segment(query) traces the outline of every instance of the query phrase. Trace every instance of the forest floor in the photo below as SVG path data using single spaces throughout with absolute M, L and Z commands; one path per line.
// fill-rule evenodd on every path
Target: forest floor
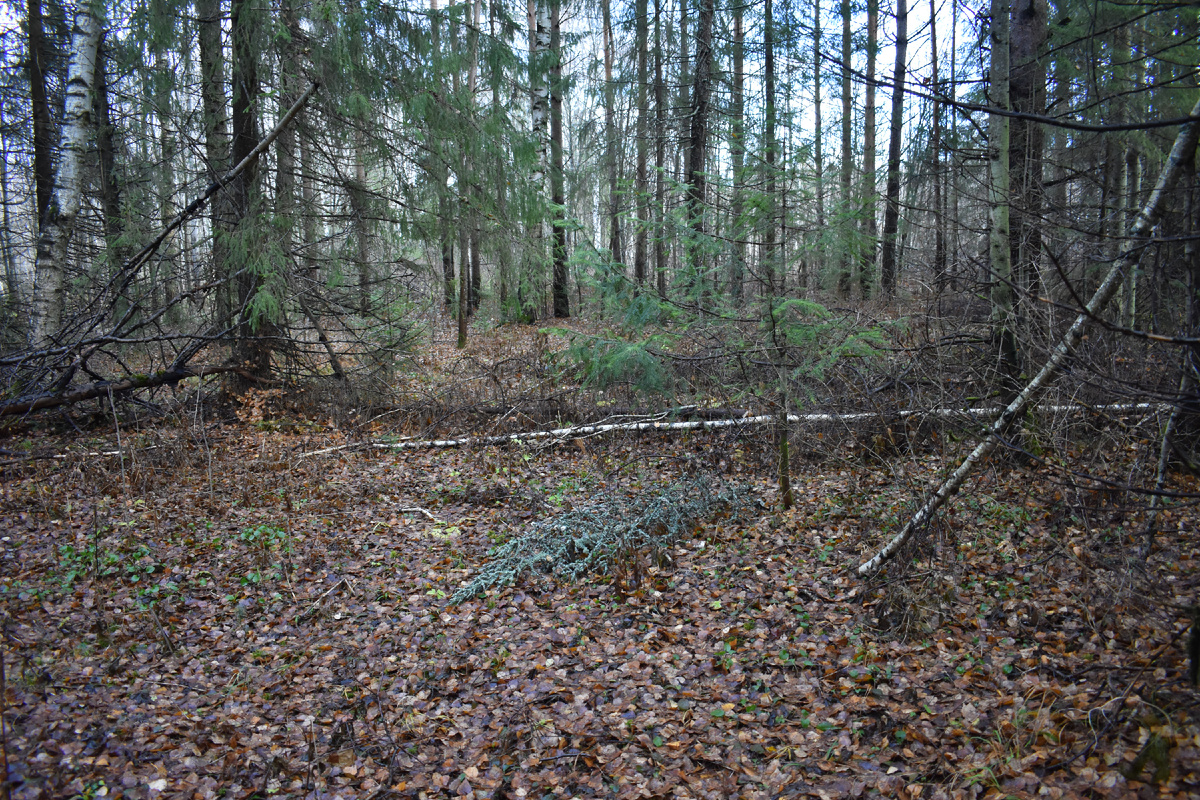
M 614 436 L 545 447 L 523 445 L 404 450 L 354 447 L 311 453 L 384 435 L 299 417 L 205 418 L 195 408 L 148 425 L 65 436 L 27 426 L 0 445 L 47 457 L 5 461 L 0 501 L 0 601 L 3 607 L 4 748 L 14 797 L 663 797 L 1196 797 L 1200 790 L 1200 694 L 1187 683 L 1187 607 L 1200 601 L 1200 516 L 1187 500 L 1171 501 L 1149 561 L 1136 559 L 1142 519 L 1113 492 L 1071 489 L 1057 468 L 998 460 L 989 465 L 929 532 L 904 573 L 864 583 L 852 571 L 945 467 L 954 451 L 899 454 L 884 462 L 845 458 L 795 464 L 796 506 L 779 512 L 768 436 L 735 431 Z M 488 562 L 490 549 L 567 510 L 658 492 L 697 473 L 698 464 L 757 503 L 703 520 L 661 553 L 625 552 L 612 571 L 570 584 L 532 575 L 454 606 L 449 598 Z M 1153 444 L 1108 456 L 1115 477 Z M 1197 480 L 1176 474 L 1168 488 L 1195 497 Z

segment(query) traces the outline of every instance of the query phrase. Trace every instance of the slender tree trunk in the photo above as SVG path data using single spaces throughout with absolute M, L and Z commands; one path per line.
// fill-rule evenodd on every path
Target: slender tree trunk
M 1040 294 L 1040 259 L 1042 247 L 1041 220 L 1044 202 L 1043 154 L 1044 150 L 1044 125 L 1015 117 L 1010 122 L 1010 170 L 1013 185 L 1010 254 L 1015 285 L 1021 294 L 1016 299 L 1018 317 L 1024 317 L 1023 308 L 1030 303 L 1028 298 Z M 1047 8 L 1044 0 L 1014 0 L 1011 13 L 1010 100 L 1014 111 L 1042 115 L 1046 114 L 1046 68 L 1043 51 L 1047 35 Z
M 48 101 L 46 83 L 46 71 L 48 55 L 44 30 L 42 6 L 41 0 L 28 0 L 27 11 L 28 78 L 30 86 L 34 173 L 37 221 L 40 226 L 44 220 L 54 186 L 54 170 L 52 156 L 54 129 Z
M 561 36 L 560 32 L 561 10 L 560 0 L 551 0 L 550 86 L 551 90 L 551 169 L 552 199 L 555 209 L 554 214 L 552 283 L 553 313 L 556 318 L 566 318 L 570 316 L 570 309 L 565 197 L 565 181 L 563 135 L 563 89 Z
M 174 170 L 176 143 L 172 132 L 171 87 L 174 78 L 172 65 L 163 50 L 156 48 L 153 103 L 159 134 L 158 170 L 157 174 L 159 201 L 159 226 L 164 229 L 175 216 L 176 211 L 173 199 L 176 184 Z M 153 271 L 152 286 L 155 293 L 162 289 L 165 302 L 169 305 L 174 301 L 176 284 L 178 277 L 175 273 L 180 254 L 177 241 L 173 238 L 164 246 L 163 258 L 158 259 Z
M 297 137 L 294 126 L 288 126 L 276 139 L 275 215 L 281 250 L 285 259 L 290 261 L 294 245 L 294 221 L 297 215 L 296 189 Z M 280 21 L 288 36 L 281 38 L 278 51 L 279 67 L 279 112 L 280 118 L 295 103 L 300 94 L 298 70 L 300 66 L 299 40 L 300 28 L 295 6 L 296 0 L 280 0 Z
M 906 72 L 907 26 L 907 0 L 896 0 L 896 54 L 892 92 L 887 173 L 885 193 L 885 209 L 881 258 L 881 288 L 885 296 L 891 297 L 895 293 L 898 269 L 896 254 L 899 223 L 901 154 L 903 127 L 903 95 Z
M 776 202 L 777 198 L 776 167 L 777 146 L 776 123 L 777 112 L 776 99 L 776 81 L 773 10 L 774 0 L 766 0 L 764 11 L 764 127 L 763 140 L 765 172 L 764 209 L 765 225 L 761 259 L 767 298 L 774 297 L 777 293 L 778 264 L 776 242 Z
M 876 265 L 877 249 L 876 146 L 876 90 L 875 83 L 877 63 L 878 39 L 879 0 L 867 0 L 867 54 L 863 141 L 864 151 L 863 210 L 861 214 L 863 227 L 863 243 L 859 276 L 860 289 L 864 299 L 870 296 Z
M 853 237 L 851 231 L 855 223 L 853 215 L 854 201 L 852 194 L 853 160 L 852 128 L 851 37 L 851 0 L 840 0 L 840 13 L 842 25 L 841 60 L 841 103 L 842 109 L 841 132 L 840 199 L 839 230 L 841 234 L 839 244 L 838 291 L 843 297 L 850 293 L 852 279 L 853 255 Z
M 472 314 L 479 308 L 481 301 L 482 275 L 480 247 L 480 215 L 478 210 L 482 204 L 482 193 L 475 170 L 476 165 L 472 163 L 470 167 L 472 171 L 472 177 L 469 186 L 464 184 L 461 189 L 463 197 L 475 197 L 464 224 L 468 225 L 470 240 L 471 258 L 469 304 Z M 472 22 L 468 36 L 470 44 L 470 60 L 467 85 L 468 109 L 472 117 L 476 114 L 476 98 L 478 91 L 479 57 L 479 43 L 481 12 L 481 0 L 474 0 L 472 7 Z
M 67 77 L 66 99 L 59 160 L 50 201 L 42 221 L 36 256 L 32 335 L 32 342 L 39 347 L 50 344 L 63 326 L 68 249 L 82 203 L 84 170 L 92 132 L 92 106 L 98 46 L 103 26 L 90 3 L 80 3 L 75 13 L 72 31 L 72 47 Z
M 536 150 L 536 160 L 532 181 L 540 203 L 544 207 L 546 175 L 548 165 L 550 100 L 548 81 L 550 41 L 550 22 L 547 0 L 529 0 L 530 46 L 531 130 Z M 546 222 L 543 218 L 537 223 L 533 233 L 533 266 L 538 271 L 527 284 L 522 283 L 521 294 L 522 315 L 529 322 L 541 316 L 545 307 L 544 296 L 545 243 L 547 238 Z
M 637 70 L 636 76 L 637 88 L 635 203 L 637 226 L 635 234 L 634 273 L 636 282 L 641 287 L 647 278 L 648 192 L 648 119 L 649 115 L 648 98 L 648 25 L 647 0 L 635 0 L 635 43 Z
M 610 257 L 615 264 L 622 265 L 624 256 L 621 241 L 618 149 L 615 111 L 615 86 L 613 78 L 614 40 L 611 19 L 610 0 L 602 0 L 605 83 L 604 93 L 605 119 L 606 174 L 608 181 L 608 201 L 609 245 Z
M 355 238 L 355 265 L 357 273 L 357 301 L 358 313 L 365 317 L 370 313 L 372 282 L 370 248 L 370 228 L 366 162 L 365 133 L 360 129 L 353 131 L 354 141 L 353 150 L 355 175 L 353 184 L 349 188 L 349 195 Z M 368 124 L 365 119 L 355 121 L 360 125 Z
M 1126 149 L 1125 168 L 1127 172 L 1127 200 L 1124 206 L 1126 210 L 1124 237 L 1128 237 L 1129 230 L 1133 223 L 1137 208 L 1136 201 L 1140 196 L 1142 175 L 1140 154 L 1136 146 L 1132 144 Z M 1127 327 L 1136 327 L 1138 303 L 1138 271 L 1134 270 L 1127 274 L 1122 293 L 1122 316 Z M 1185 250 L 1190 257 L 1196 252 L 1195 242 L 1189 238 L 1185 244 Z M 1188 216 L 1189 223 L 1195 219 Z M 1191 198 L 1191 191 L 1189 186 L 1189 198 Z
M 936 17 L 936 0 L 930 0 L 930 9 L 933 14 L 930 21 L 931 31 L 930 37 L 933 105 L 931 141 L 930 146 L 932 159 L 933 209 L 934 248 L 933 267 L 936 288 L 940 291 L 944 286 L 946 274 L 946 255 L 945 234 L 946 220 L 944 204 L 944 176 L 941 163 L 942 151 L 942 105 L 940 101 L 941 89 L 938 59 L 938 47 Z
M 665 154 L 667 123 L 667 105 L 666 88 L 663 76 L 663 60 L 661 18 L 661 8 L 663 0 L 655 0 L 655 43 L 654 54 L 656 133 L 655 138 L 655 214 L 656 220 L 655 257 L 657 288 L 660 298 L 666 299 L 666 276 L 668 265 L 668 232 L 666 216 L 666 199 Z
M 508 321 L 510 317 L 508 293 L 511 269 L 511 250 L 503 241 L 496 250 L 498 293 L 498 300 L 501 322 Z M 497 151 L 495 159 L 496 214 L 501 226 L 507 225 L 507 178 L 505 166 L 505 154 Z M 505 112 L 501 100 L 501 87 L 504 80 L 504 68 L 497 64 L 491 72 L 492 96 L 492 113 L 497 120 L 503 120 Z M 500 0 L 492 0 L 489 4 L 489 27 L 492 40 L 497 41 L 496 21 Z M 507 237 L 507 228 L 498 232 L 503 237 Z
M 4 307 L 8 313 L 16 313 L 20 305 L 21 293 L 12 238 L 12 225 L 10 217 L 11 198 L 9 194 L 8 167 L 8 159 L 10 148 L 7 136 L 0 132 L 0 205 L 0 213 L 2 213 L 2 229 L 0 229 L 0 246 L 2 250 L 4 277 Z
M 447 167 L 439 143 L 435 143 L 430 171 L 437 193 L 438 215 L 438 236 L 442 266 L 442 292 L 444 308 L 452 314 L 456 301 L 454 254 L 454 242 L 451 200 L 447 191 Z M 438 0 L 430 0 L 430 29 L 431 49 L 435 74 L 442 75 L 441 64 L 441 16 L 439 12 Z
M 222 21 L 221 0 L 196 0 L 196 6 L 201 83 L 200 87 L 207 182 L 211 185 L 227 171 L 229 154 L 227 104 L 222 36 Z M 223 279 L 228 277 L 229 234 L 233 224 L 230 213 L 228 192 L 219 192 L 213 198 L 210 205 L 212 279 Z M 218 291 L 218 315 L 223 319 L 230 319 L 234 312 L 230 284 L 223 284 Z
M 1020 371 L 1015 329 L 1015 316 L 1010 234 L 1010 118 L 1000 114 L 992 114 L 989 121 L 990 201 L 991 207 L 989 249 L 993 337 L 998 353 L 998 362 L 1004 396 L 1010 400 L 1017 387 L 1016 381 Z M 1010 0 L 991 0 L 991 56 L 989 74 L 989 103 L 998 110 L 1010 109 Z
M 744 205 L 745 116 L 744 111 L 744 47 L 743 6 L 738 4 L 734 7 L 733 60 L 731 107 L 730 146 L 733 174 L 733 195 L 731 201 L 732 231 L 733 244 L 730 271 L 730 293 L 735 306 L 742 302 L 746 255 L 745 232 L 743 223 Z
M 823 130 L 822 111 L 822 66 L 821 43 L 822 34 L 821 23 L 821 0 L 813 0 L 813 71 L 814 155 L 817 228 L 823 230 L 826 223 L 824 187 Z M 769 10 L 771 1 L 767 0 Z M 819 256 L 817 261 L 824 261 Z
M 956 493 L 976 467 L 1001 444 L 1001 438 L 1016 420 L 1020 419 L 1054 381 L 1082 340 L 1088 323 L 1100 315 L 1119 289 L 1125 272 L 1135 268 L 1145 248 L 1142 240 L 1150 235 L 1162 211 L 1166 196 L 1189 162 L 1194 162 L 1200 131 L 1200 123 L 1191 122 L 1180 130 L 1154 189 L 1131 229 L 1131 242 L 1123 255 L 1114 262 L 1084 310 L 1078 315 L 1038 374 L 1022 388 L 992 425 L 987 436 L 938 487 L 908 520 L 897 534 L 874 556 L 857 568 L 861 577 L 875 573 L 910 541 L 914 533 L 922 529 L 939 509 Z M 1200 101 L 1191 110 L 1191 117 L 1200 117 Z
M 469 288 L 470 283 L 469 274 L 470 270 L 469 239 L 468 230 L 464 220 L 460 220 L 458 226 L 458 242 L 459 256 L 458 289 L 457 326 L 457 348 L 462 350 L 466 347 L 468 339 L 468 324 L 470 313 Z M 466 155 L 462 153 L 461 173 L 465 175 L 466 171 Z
M 712 40 L 716 0 L 701 0 L 696 43 L 687 179 L 690 221 L 693 229 L 693 240 L 689 249 L 689 269 L 702 287 L 705 280 L 704 238 L 705 230 L 704 220 L 706 203 L 706 167 L 712 69 Z
M 687 179 L 687 145 L 690 139 L 692 100 L 690 95 L 691 83 L 691 71 L 689 25 L 691 17 L 689 0 L 679 0 L 678 36 L 679 40 L 679 82 L 677 87 L 676 110 L 677 133 L 673 156 L 673 179 L 682 187 L 676 207 L 682 209 L 685 217 L 689 206 Z M 677 274 L 682 272 L 689 255 L 685 234 L 678 237 L 675 267 Z M 688 226 L 684 218 L 682 226 L 672 225 L 673 230 L 682 230 Z
M 121 211 L 121 187 L 116 164 L 116 144 L 114 138 L 114 127 L 112 123 L 107 80 L 107 53 L 102 42 L 97 54 L 96 85 L 94 108 L 99 169 L 100 198 L 104 224 L 104 236 L 110 252 L 110 264 L 117 266 L 122 264 L 128 249 L 118 243 L 124 229 Z

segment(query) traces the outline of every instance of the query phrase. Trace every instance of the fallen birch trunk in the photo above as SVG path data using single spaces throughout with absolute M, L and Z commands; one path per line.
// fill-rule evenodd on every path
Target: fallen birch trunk
M 636 421 L 593 424 L 503 435 L 479 436 L 434 440 L 416 440 L 388 443 L 355 443 L 325 448 L 300 454 L 299 459 L 356 449 L 432 449 L 512 443 L 523 441 L 565 441 L 617 432 L 662 432 L 708 430 L 723 428 L 764 425 L 778 423 L 777 415 L 761 415 L 727 419 L 667 422 L 668 412 L 654 418 Z M 1006 409 L 998 408 L 976 409 L 941 409 L 903 411 L 895 415 L 880 412 L 789 414 L 787 420 L 791 424 L 830 422 L 850 423 L 868 420 L 926 417 L 950 418 L 963 416 L 985 418 L 1000 415 Z M 1068 413 L 1084 411 L 1116 413 L 1132 413 L 1166 411 L 1172 407 L 1164 404 L 1138 403 L 1092 406 L 1079 404 L 1046 406 L 1037 409 L 1049 413 Z
M 1136 241 L 1149 237 L 1161 211 L 1165 196 L 1181 171 L 1185 160 L 1194 158 L 1200 131 L 1200 100 L 1191 111 L 1191 121 L 1182 127 L 1152 193 L 1133 224 L 1129 236 L 1133 243 L 1113 264 L 1084 310 L 1075 319 L 1041 370 L 1025 387 L 994 422 L 988 435 L 910 518 L 896 535 L 874 556 L 857 569 L 861 577 L 873 574 L 905 545 L 915 532 L 929 522 L 935 512 L 955 494 L 978 464 L 998 447 L 1004 433 L 1055 380 L 1064 363 L 1079 345 L 1088 322 L 1101 313 L 1121 285 L 1125 273 L 1136 267 L 1146 243 Z

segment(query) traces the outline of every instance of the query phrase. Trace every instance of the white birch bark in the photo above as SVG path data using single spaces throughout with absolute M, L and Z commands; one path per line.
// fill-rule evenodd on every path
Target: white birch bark
M 413 439 L 395 443 L 353 443 L 302 453 L 301 458 L 359 449 L 433 449 L 495 445 L 526 441 L 554 444 L 616 432 L 636 432 L 665 433 L 681 431 L 703 431 L 779 424 L 783 422 L 783 414 L 733 417 L 727 419 L 668 422 L 669 418 L 697 410 L 694 405 L 622 422 L 609 422 L 491 436 L 471 436 L 453 439 L 431 440 Z M 1171 411 L 1171 406 L 1164 404 L 1139 403 L 1089 406 L 1075 404 L 1038 407 L 1036 411 L 1051 414 L 1094 413 L 1129 414 L 1153 413 L 1159 414 Z M 873 412 L 839 414 L 833 413 L 787 414 L 787 425 L 810 423 L 836 423 L 846 425 L 868 421 L 883 421 L 891 416 Z M 901 420 L 926 417 L 946 419 L 985 418 L 1000 415 L 1005 410 L 1000 408 L 977 409 L 942 408 L 901 412 L 896 416 Z M 7 413 L 1 405 L 0 414 Z
M 1149 236 L 1161 212 L 1165 197 L 1181 171 L 1184 163 L 1194 158 L 1200 131 L 1200 122 L 1191 122 L 1180 130 L 1153 191 L 1131 227 L 1128 249 L 1113 263 L 1100 286 L 1064 335 L 1041 370 L 1019 393 L 994 422 L 988 436 L 970 453 L 885 546 L 874 556 L 857 568 L 861 576 L 873 574 L 905 545 L 916 531 L 920 529 L 932 518 L 933 514 L 955 494 L 978 464 L 997 448 L 1004 433 L 1054 381 L 1064 363 L 1080 343 L 1089 320 L 1101 313 L 1119 289 L 1126 273 L 1136 268 L 1145 244 L 1142 240 Z M 1200 100 L 1190 113 L 1193 118 L 1200 117 Z
M 98 46 L 103 26 L 90 1 L 80 0 L 74 15 L 71 50 L 68 68 L 64 118 L 61 137 L 61 151 L 51 200 L 39 238 L 36 258 L 32 329 L 32 341 L 36 347 L 50 343 L 61 327 L 63 315 L 67 251 L 81 205 L 83 177 L 92 124 L 93 95 Z
M 530 69 L 531 97 L 531 127 L 536 146 L 537 158 L 533 179 L 540 191 L 544 186 L 548 160 L 549 140 L 548 128 L 550 105 L 550 93 L 547 75 L 547 64 L 550 47 L 550 14 L 547 0 L 531 0 L 530 5 L 531 36 Z

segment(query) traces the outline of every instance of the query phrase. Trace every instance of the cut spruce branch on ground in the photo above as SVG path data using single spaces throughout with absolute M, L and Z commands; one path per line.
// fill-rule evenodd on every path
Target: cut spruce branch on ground
M 698 474 L 682 484 L 639 491 L 633 498 L 603 492 L 571 510 L 532 525 L 529 530 L 495 549 L 479 574 L 455 593 L 450 602 L 456 604 L 475 597 L 494 586 L 511 585 L 526 574 L 547 574 L 570 583 L 600 572 L 612 572 L 621 558 L 627 559 L 626 569 L 638 573 L 641 560 L 670 562 L 672 547 L 719 511 L 735 517 L 755 502 L 748 488 L 728 486 L 715 475 Z M 639 577 L 629 589 L 639 589 Z

